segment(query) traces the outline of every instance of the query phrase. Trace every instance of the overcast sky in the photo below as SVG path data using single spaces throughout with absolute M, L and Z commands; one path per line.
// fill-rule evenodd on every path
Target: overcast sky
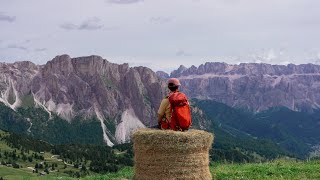
M 241 62 L 262 62 L 276 64 L 296 63 L 320 63 L 320 0 L 0 0 L 0 62 L 9 62 L 29 60 L 39 64 L 44 64 L 59 54 L 68 54 L 73 57 L 93 55 L 99 55 L 111 62 L 118 63 L 128 62 L 131 66 L 142 65 L 149 67 L 155 70 L 164 70 L 169 72 L 183 64 L 188 67 L 192 65 L 199 65 L 205 62 L 222 61 L 233 64 Z

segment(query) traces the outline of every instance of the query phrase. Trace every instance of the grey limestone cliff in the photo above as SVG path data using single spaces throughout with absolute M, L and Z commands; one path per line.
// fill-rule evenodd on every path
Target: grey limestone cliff
M 98 56 L 93 56 L 73 58 L 67 55 L 61 55 L 41 66 L 28 62 L 4 63 L 0 63 L 0 101 L 13 109 L 23 106 L 25 104 L 32 105 L 43 108 L 50 114 L 54 113 L 68 121 L 72 121 L 75 116 L 82 116 L 88 118 L 95 117 L 101 121 L 101 126 L 103 130 L 106 143 L 111 145 L 110 136 L 118 142 L 123 142 L 127 141 L 132 130 L 137 128 L 156 124 L 156 112 L 161 100 L 165 95 L 165 84 L 151 69 L 144 67 L 131 67 L 127 64 L 114 64 Z M 116 133 L 113 134 L 106 128 L 105 121 L 109 121 L 116 126 Z M 23 101 L 27 96 L 32 97 L 32 102 L 27 103 Z
M 192 98 L 207 99 L 212 99 L 226 104 L 230 106 L 244 108 L 255 111 L 260 111 L 265 110 L 271 107 L 282 106 L 289 108 L 296 111 L 306 111 L 311 112 L 315 109 L 320 109 L 320 66 L 312 64 L 292 65 L 294 64 L 284 65 L 278 65 L 251 63 L 248 64 L 244 63 L 237 65 L 230 65 L 226 63 L 206 63 L 197 67 L 193 66 L 189 68 L 181 67 L 177 70 L 173 71 L 170 76 L 180 78 L 182 85 L 181 90 Z

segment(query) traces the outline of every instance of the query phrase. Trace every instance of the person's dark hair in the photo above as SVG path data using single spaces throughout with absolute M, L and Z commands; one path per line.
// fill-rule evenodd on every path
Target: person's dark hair
M 176 86 L 172 83 L 169 83 L 168 86 L 169 90 L 173 92 L 174 91 L 176 91 L 179 87 L 180 86 Z

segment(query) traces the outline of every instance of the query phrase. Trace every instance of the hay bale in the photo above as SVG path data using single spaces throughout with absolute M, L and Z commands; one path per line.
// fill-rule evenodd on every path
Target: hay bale
M 149 180 L 154 179 L 159 180 L 184 179 L 202 179 L 207 180 L 212 179 L 209 169 L 209 149 L 211 148 L 213 141 L 213 135 L 204 131 L 197 130 L 193 130 L 186 132 L 180 132 L 168 130 L 140 129 L 133 134 L 133 146 L 135 154 L 134 161 L 135 161 L 134 170 L 134 180 Z

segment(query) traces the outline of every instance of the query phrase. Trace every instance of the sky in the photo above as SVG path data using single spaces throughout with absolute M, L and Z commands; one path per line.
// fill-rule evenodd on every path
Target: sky
M 131 66 L 146 66 L 156 71 L 161 70 L 168 72 L 178 68 L 182 64 L 187 67 L 194 65 L 198 66 L 206 62 L 223 62 L 234 64 L 245 62 L 280 64 L 296 64 L 313 63 L 320 64 L 320 0 L 314 0 L 0 0 L 0 62 L 12 62 L 26 60 L 39 64 L 44 64 L 58 55 L 68 54 L 72 57 L 98 55 L 114 63 L 127 63 Z

